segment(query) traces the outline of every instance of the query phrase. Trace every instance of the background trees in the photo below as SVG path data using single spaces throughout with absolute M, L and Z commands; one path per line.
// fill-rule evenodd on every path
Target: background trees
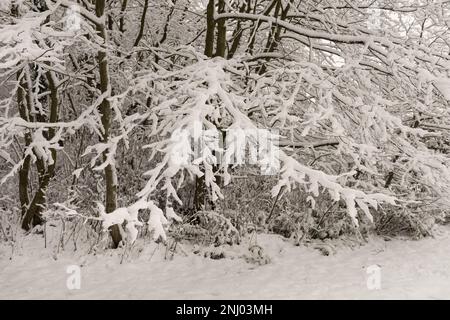
M 260 181 L 261 191 L 271 193 L 253 205 L 267 214 L 259 223 L 268 223 L 273 218 L 301 216 L 289 222 L 295 225 L 311 221 L 312 231 L 304 229 L 308 236 L 317 236 L 319 228 L 330 231 L 337 225 L 375 224 L 379 230 L 406 223 L 408 228 L 427 232 L 426 221 L 445 216 L 450 182 L 448 147 L 450 80 L 448 29 L 450 7 L 447 1 L 424 2 L 414 1 L 298 1 L 294 0 L 196 1 L 33 1 L 3 1 L 0 14 L 0 77 L 2 84 L 0 143 L 2 194 L 19 199 L 23 229 L 41 224 L 44 208 L 57 201 L 88 215 L 94 215 L 93 201 L 103 201 L 111 220 L 134 226 L 138 219 L 133 210 L 141 211 L 139 219 L 148 222 L 149 230 L 163 230 L 164 212 L 200 209 L 211 206 L 217 211 L 233 207 L 252 220 L 256 214 L 237 201 L 236 193 L 252 194 L 245 186 L 253 179 Z M 226 163 L 212 165 L 209 160 L 219 155 L 213 148 L 204 147 L 200 158 L 187 164 L 174 162 L 171 155 L 181 144 L 172 134 L 178 130 L 194 130 L 201 129 L 233 130 L 278 129 L 281 136 L 279 158 L 282 167 L 278 176 L 252 177 L 253 167 L 232 168 Z M 110 222 L 114 247 L 121 241 L 119 224 Z M 79 20 L 79 28 L 68 27 L 74 16 Z M 129 216 L 124 215 L 117 207 L 128 207 Z M 232 178 L 246 174 L 246 180 Z M 13 187 L 17 178 L 18 192 Z

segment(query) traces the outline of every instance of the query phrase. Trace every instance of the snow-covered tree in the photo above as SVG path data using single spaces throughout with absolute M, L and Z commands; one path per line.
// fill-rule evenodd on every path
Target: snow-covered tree
M 0 100 L 0 157 L 6 161 L 0 168 L 3 186 L 17 174 L 24 229 L 41 223 L 41 213 L 47 202 L 52 178 L 58 175 L 57 154 L 63 153 L 71 162 L 68 187 L 73 190 L 81 177 L 103 172 L 101 192 L 105 202 L 97 210 L 110 230 L 116 247 L 124 236 L 133 243 L 142 224 L 140 210 L 150 211 L 146 222 L 157 238 L 165 238 L 164 228 L 170 215 L 175 216 L 173 205 L 181 202 L 180 191 L 186 182 L 194 186 L 195 210 L 224 197 L 223 188 L 233 180 L 229 159 L 235 156 L 233 133 L 278 130 L 277 160 L 281 166 L 272 190 L 274 199 L 298 188 L 314 203 L 314 198 L 341 204 L 356 227 L 361 218 L 359 211 L 370 220 L 386 211 L 403 209 L 420 216 L 448 205 L 450 185 L 449 152 L 450 49 L 448 44 L 450 7 L 447 2 L 389 1 L 279 0 L 137 1 L 10 0 L 0 6 L 0 79 L 7 93 Z M 223 147 L 205 143 L 215 132 L 228 136 Z M 30 182 L 34 170 L 37 174 L 37 185 Z

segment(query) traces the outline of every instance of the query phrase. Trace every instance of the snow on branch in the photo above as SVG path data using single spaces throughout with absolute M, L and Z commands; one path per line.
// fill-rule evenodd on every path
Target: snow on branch
M 161 182 L 169 195 L 179 201 L 172 183 L 179 173 L 185 170 L 192 176 L 200 176 L 205 175 L 207 185 L 211 191 L 213 200 L 221 196 L 220 189 L 215 180 L 211 165 L 205 157 L 191 161 L 171 162 L 171 157 L 180 140 L 166 136 L 178 130 L 191 130 L 195 132 L 194 124 L 200 124 L 200 129 L 212 129 L 218 126 L 225 126 L 230 129 L 257 130 L 258 126 L 246 115 L 245 111 L 249 102 L 253 104 L 261 103 L 269 97 L 263 94 L 256 100 L 251 100 L 239 91 L 239 84 L 235 83 L 226 69 L 238 69 L 239 62 L 216 59 L 200 61 L 181 70 L 168 73 L 150 73 L 137 79 L 136 88 L 147 88 L 146 83 L 159 81 L 160 85 L 157 89 L 159 104 L 153 109 L 159 121 L 154 133 L 164 139 L 149 146 L 163 153 L 163 159 L 152 169 L 145 174 L 150 177 L 147 184 L 138 195 L 144 199 L 150 196 Z M 368 194 L 362 191 L 341 185 L 337 176 L 330 175 L 302 164 L 284 151 L 280 150 L 279 159 L 282 163 L 281 178 L 278 184 L 272 189 L 275 196 L 283 186 L 291 191 L 295 184 L 303 185 L 306 191 L 318 196 L 320 187 L 328 191 L 334 200 L 344 200 L 349 214 L 357 224 L 356 209 L 357 205 L 370 218 L 369 206 L 376 208 L 379 202 L 385 202 L 395 205 L 395 198 L 386 194 L 376 193 Z M 289 115 L 291 109 L 296 100 L 299 89 L 296 85 L 287 100 L 282 100 L 280 105 L 283 111 L 273 113 L 273 120 L 281 120 L 280 116 L 284 114 L 287 121 L 292 122 L 297 118 Z M 186 143 L 180 142 L 188 148 L 185 154 L 190 155 L 195 151 Z M 221 163 L 220 167 L 226 177 L 227 165 Z M 164 86 L 164 81 L 170 81 L 171 85 Z M 284 119 L 281 123 L 288 123 Z M 207 154 L 212 154 L 210 149 Z

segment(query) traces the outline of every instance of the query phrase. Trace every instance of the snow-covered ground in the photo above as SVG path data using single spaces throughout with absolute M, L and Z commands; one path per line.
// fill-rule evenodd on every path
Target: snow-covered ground
M 191 252 L 192 248 L 186 248 L 187 255 L 180 249 L 171 258 L 162 244 L 139 244 L 121 262 L 123 249 L 94 255 L 87 255 L 79 250 L 75 252 L 66 251 L 55 255 L 54 248 L 43 249 L 43 238 L 36 235 L 28 236 L 12 258 L 8 247 L 2 246 L 0 253 L 0 299 L 169 299 L 384 299 L 450 299 L 450 227 L 440 227 L 435 237 L 416 241 L 395 239 L 390 241 L 372 239 L 368 245 L 352 247 L 335 242 L 337 252 L 326 257 L 311 246 L 296 247 L 276 235 L 259 235 L 255 240 L 270 258 L 271 263 L 260 265 L 250 262 L 242 256 L 250 257 L 248 242 L 238 247 L 227 247 L 225 259 L 214 260 Z M 66 283 L 71 274 L 66 273 L 69 265 L 81 265 L 81 289 L 69 290 Z M 367 267 L 375 265 L 380 267 L 381 289 L 368 289 L 367 282 L 372 273 L 367 273 Z

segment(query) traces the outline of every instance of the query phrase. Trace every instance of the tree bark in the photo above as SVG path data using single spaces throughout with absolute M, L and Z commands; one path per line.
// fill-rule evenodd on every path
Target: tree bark
M 226 19 L 222 19 L 217 22 L 217 41 L 216 56 L 225 57 L 226 47 L 227 47 L 226 34 Z M 225 11 L 225 0 L 218 0 L 218 13 L 224 13 Z
M 28 192 L 29 182 L 29 173 L 31 165 L 31 158 L 28 154 L 27 156 L 24 155 L 23 163 L 19 171 L 19 198 L 21 209 L 22 217 L 24 217 L 27 211 L 29 204 L 29 196 Z M 19 113 L 22 119 L 29 122 L 27 103 L 26 105 L 25 96 L 26 94 L 22 86 L 26 86 L 23 82 L 17 91 L 17 95 L 18 103 Z M 30 145 L 31 141 L 31 136 L 30 132 L 25 132 L 25 149 Z
M 46 195 L 51 179 L 54 176 L 56 164 L 56 149 L 51 149 L 52 164 L 46 164 L 42 159 L 37 158 L 36 163 L 38 174 L 38 188 L 32 200 L 24 214 L 22 222 L 22 228 L 28 230 L 33 227 L 43 223 L 42 213 L 46 206 Z M 58 121 L 59 108 L 58 91 L 52 72 L 47 72 L 46 76 L 48 81 L 50 93 L 50 113 L 48 121 L 53 124 Z M 55 135 L 55 128 L 49 128 L 46 137 L 47 141 L 53 139 Z M 22 180 L 23 178 L 23 183 L 28 180 L 28 174 L 24 169 Z M 19 172 L 19 180 L 21 179 L 21 175 Z M 21 192 L 25 192 L 23 189 Z
M 105 176 L 106 192 L 105 207 L 106 213 L 112 213 L 117 207 L 117 175 L 115 166 L 108 164 L 104 170 Z M 110 90 L 110 83 L 108 61 L 106 52 L 100 49 L 97 56 L 99 68 L 100 82 L 100 90 L 103 94 Z M 110 103 L 108 99 L 104 98 L 100 106 L 101 118 L 103 128 L 102 143 L 108 143 L 110 137 L 111 123 L 111 114 L 112 112 Z M 122 239 L 118 225 L 114 225 L 109 228 L 113 243 L 113 247 L 117 248 Z M 104 14 L 105 8 L 105 0 L 96 0 L 96 16 L 101 18 Z M 107 32 L 104 25 L 96 25 L 97 31 L 103 40 L 105 45 L 107 41 Z M 103 153 L 104 160 L 106 160 L 108 150 Z
M 124 25 L 125 24 L 124 19 L 125 12 L 127 8 L 128 2 L 128 0 L 123 0 L 122 2 L 120 14 L 119 25 L 119 31 L 122 33 L 124 33 L 125 30 Z
M 213 55 L 214 46 L 215 26 L 214 14 L 215 6 L 215 1 L 213 0 L 209 0 L 207 7 L 207 25 L 205 41 L 205 47 L 204 54 L 208 57 L 212 57 Z
M 136 39 L 133 46 L 135 47 L 138 46 L 143 36 L 145 28 L 145 21 L 148 8 L 149 0 L 145 0 L 144 5 L 143 12 L 141 18 L 139 31 Z
M 212 58 L 214 54 L 214 48 L 215 28 L 216 24 L 214 18 L 215 4 L 215 0 L 209 0 L 206 13 L 207 15 L 206 37 L 205 40 L 205 48 L 204 53 L 207 57 Z M 194 210 L 197 211 L 202 210 L 206 206 L 207 192 L 207 188 L 205 182 L 205 175 L 200 177 L 196 175 L 195 182 L 194 205 Z

